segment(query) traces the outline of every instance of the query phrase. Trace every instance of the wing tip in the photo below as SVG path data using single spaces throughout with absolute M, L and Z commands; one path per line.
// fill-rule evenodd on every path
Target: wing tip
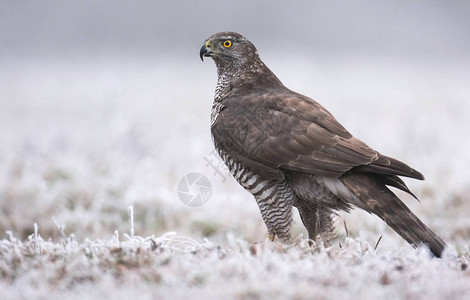
M 362 172 L 376 173 L 386 175 L 394 175 L 407 177 L 412 178 L 419 180 L 426 180 L 423 174 L 404 163 L 396 159 L 380 154 L 378 159 L 367 165 L 358 166 L 352 169 Z
M 398 174 L 396 175 L 403 176 L 413 178 L 419 180 L 425 180 L 425 178 L 423 174 L 415 169 L 408 166 L 409 168 L 409 172 L 402 172 L 405 174 Z

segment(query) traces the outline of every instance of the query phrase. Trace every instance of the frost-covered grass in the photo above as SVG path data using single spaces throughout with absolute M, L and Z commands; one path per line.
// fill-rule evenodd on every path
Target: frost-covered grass
M 390 62 L 368 59 L 317 61 L 293 58 L 280 61 L 269 56 L 264 59 L 289 87 L 316 99 L 331 111 L 354 134 L 383 153 L 403 160 L 424 173 L 426 182 L 406 181 L 422 203 L 400 193 L 404 200 L 421 219 L 438 233 L 450 246 L 443 259 L 431 259 L 425 250 L 414 250 L 377 218 L 359 211 L 337 216 L 337 239 L 330 248 L 311 247 L 301 238 L 306 233 L 297 218 L 292 245 L 264 243 L 266 232 L 255 201 L 225 173 L 217 174 L 205 163 L 213 148 L 209 133 L 209 112 L 216 78 L 214 64 L 185 62 L 119 59 L 106 61 L 11 61 L 0 67 L 0 238 L 0 299 L 64 298 L 163 299 L 186 298 L 301 298 L 427 298 L 466 299 L 470 297 L 469 250 L 470 230 L 470 173 L 470 139 L 465 138 L 470 125 L 469 72 L 464 63 L 456 65 L 433 62 Z M 201 208 L 189 208 L 179 201 L 176 189 L 180 179 L 190 172 L 201 172 L 210 179 L 213 189 L 209 202 Z M 129 231 L 129 205 L 134 207 L 134 236 Z
M 0 266 L 2 299 L 54 299 L 59 298 L 74 299 L 111 297 L 115 299 L 127 299 L 132 296 L 141 299 L 184 299 L 190 296 L 196 299 L 219 298 L 252 299 L 270 299 L 274 298 L 301 299 L 347 298 L 360 299 L 375 297 L 387 299 L 467 299 L 470 294 L 470 257 L 468 253 L 457 257 L 447 252 L 443 259 L 431 259 L 427 251 L 414 251 L 409 248 L 395 253 L 384 251 L 378 253 L 360 239 L 343 238 L 341 247 L 322 248 L 309 245 L 305 240 L 299 239 L 292 245 L 283 245 L 267 242 L 250 244 L 243 240 L 228 237 L 226 247 L 206 241 L 199 243 L 192 239 L 169 233 L 161 236 L 142 237 L 126 235 L 121 239 L 117 236 L 107 240 L 85 240 L 79 243 L 72 237 L 66 237 L 57 242 L 46 241 L 36 234 L 23 242 L 11 235 L 0 243 L 1 262 Z

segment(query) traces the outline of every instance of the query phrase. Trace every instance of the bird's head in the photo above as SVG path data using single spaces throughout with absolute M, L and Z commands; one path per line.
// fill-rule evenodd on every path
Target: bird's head
M 242 66 L 245 61 L 253 61 L 253 59 L 258 59 L 258 54 L 255 46 L 242 35 L 234 32 L 221 32 L 213 35 L 206 40 L 200 51 L 200 57 L 202 61 L 204 57 L 211 57 L 216 63 L 218 67 L 226 67 L 230 65 Z

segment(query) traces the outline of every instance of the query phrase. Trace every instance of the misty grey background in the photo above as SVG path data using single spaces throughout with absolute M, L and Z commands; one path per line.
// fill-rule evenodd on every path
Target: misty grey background
M 311 55 L 335 54 L 340 55 L 363 54 L 451 60 L 467 55 L 470 50 L 470 3 L 466 1 L 248 1 L 32 1 L 4 1 L 0 2 L 0 53 L 3 58 L 28 56 L 39 59 L 43 56 L 57 56 L 71 59 L 77 55 L 96 58 L 112 55 L 144 55 L 157 56 L 164 55 L 179 56 L 181 62 L 196 57 L 198 47 L 203 39 L 215 32 L 229 30 L 241 32 L 253 41 L 265 53 L 269 51 L 278 54 L 306 52 Z

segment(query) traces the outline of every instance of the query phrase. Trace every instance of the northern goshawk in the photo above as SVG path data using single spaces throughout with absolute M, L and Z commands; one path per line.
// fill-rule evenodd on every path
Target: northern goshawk
M 407 241 L 415 247 L 425 243 L 436 256 L 440 256 L 446 244 L 408 209 L 406 205 L 386 186 L 392 186 L 413 195 L 398 175 L 423 180 L 423 175 L 404 163 L 381 154 L 350 134 L 326 109 L 312 99 L 288 89 L 281 82 L 261 60 L 254 45 L 243 36 L 234 32 L 220 32 L 208 38 L 200 50 L 200 57 L 212 57 L 219 73 L 211 115 L 211 131 L 216 150 L 240 185 L 253 194 L 268 230 L 268 236 L 272 241 L 276 235 L 283 242 L 289 241 L 292 222 L 292 206 L 296 206 L 311 240 L 321 236 L 324 241 L 328 241 L 333 230 L 333 214 L 340 210 L 348 211 L 354 206 L 377 215 Z

